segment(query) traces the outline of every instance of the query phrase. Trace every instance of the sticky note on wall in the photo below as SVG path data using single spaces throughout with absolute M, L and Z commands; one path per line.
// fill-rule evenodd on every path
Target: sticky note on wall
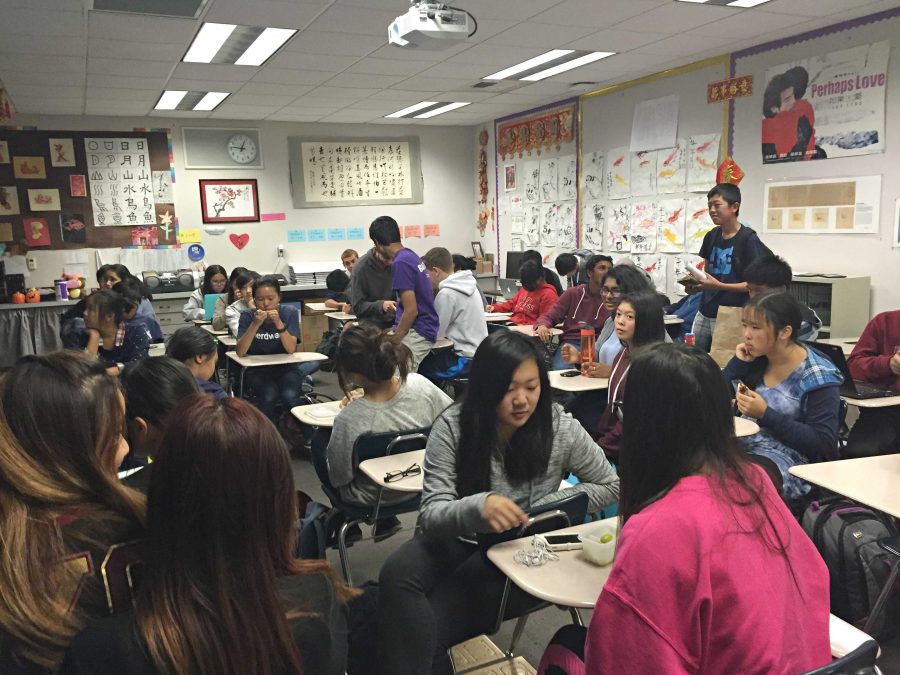
M 178 239 L 180 243 L 201 243 L 201 230 L 198 228 L 178 228 Z
M 404 229 L 404 238 L 416 237 L 420 238 L 422 236 L 422 232 L 421 225 L 406 225 Z
M 307 231 L 307 240 L 310 242 L 322 242 L 326 241 L 326 230 L 323 228 L 309 228 Z
M 365 231 L 363 227 L 351 227 L 347 229 L 347 239 L 357 241 L 363 240 L 365 237 Z
M 301 243 L 306 241 L 306 230 L 296 229 L 292 229 L 287 231 L 287 241 L 290 243 Z
M 439 224 L 424 224 L 424 233 L 425 237 L 434 236 L 440 236 L 440 228 Z
M 342 241 L 346 239 L 346 229 L 342 227 L 332 227 L 328 229 L 328 241 Z

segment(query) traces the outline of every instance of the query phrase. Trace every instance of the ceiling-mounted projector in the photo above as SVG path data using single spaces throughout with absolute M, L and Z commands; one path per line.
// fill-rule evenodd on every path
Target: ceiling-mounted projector
M 457 9 L 441 3 L 412 0 L 412 5 L 406 13 L 398 17 L 388 27 L 389 43 L 399 47 L 429 50 L 439 50 L 444 49 L 474 34 L 477 27 L 474 17 L 466 11 Z

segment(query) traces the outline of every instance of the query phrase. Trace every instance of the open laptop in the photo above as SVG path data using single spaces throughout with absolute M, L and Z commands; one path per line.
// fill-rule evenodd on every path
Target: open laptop
M 211 321 L 213 317 L 216 303 L 222 294 L 204 294 L 204 319 L 207 321 Z
M 504 299 L 508 300 L 514 298 L 518 293 L 521 287 L 521 283 L 519 279 L 503 278 L 499 278 L 498 283 L 499 287 L 503 294 Z
M 854 380 L 848 366 L 842 347 L 819 342 L 811 342 L 807 344 L 826 355 L 839 369 L 844 377 L 844 381 L 840 389 L 841 396 L 855 399 L 866 399 L 881 398 L 891 396 L 900 396 L 900 391 L 893 390 L 868 383 Z

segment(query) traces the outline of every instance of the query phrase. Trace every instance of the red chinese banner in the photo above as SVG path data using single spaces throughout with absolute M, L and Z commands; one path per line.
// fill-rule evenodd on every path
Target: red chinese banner
M 503 159 L 516 154 L 521 158 L 525 151 L 530 155 L 532 150 L 536 150 L 539 155 L 543 149 L 554 147 L 559 150 L 560 144 L 572 142 L 576 103 L 571 103 L 554 109 L 543 111 L 539 114 L 529 118 L 523 118 L 499 125 L 498 130 L 499 153 Z
M 711 83 L 708 85 L 707 94 L 707 103 L 713 103 L 722 102 L 752 95 L 753 91 L 753 75 L 745 75 Z

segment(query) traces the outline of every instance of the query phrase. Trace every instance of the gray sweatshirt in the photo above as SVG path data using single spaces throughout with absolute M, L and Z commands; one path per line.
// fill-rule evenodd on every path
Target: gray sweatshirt
M 454 344 L 454 351 L 461 356 L 472 358 L 478 346 L 487 336 L 487 326 L 484 316 L 484 307 L 478 289 L 476 280 L 471 271 L 465 270 L 450 275 L 439 284 L 439 290 L 435 298 L 435 306 L 440 323 L 438 337 L 448 337 Z
M 372 249 L 362 256 L 354 266 L 351 278 L 351 296 L 353 313 L 362 321 L 368 321 L 377 325 L 381 328 L 389 328 L 394 324 L 395 313 L 384 313 L 383 308 L 383 301 L 394 299 L 392 270 L 390 266 L 381 268 L 375 260 Z
M 338 489 L 345 500 L 358 504 L 373 505 L 377 498 L 378 486 L 363 474 L 354 472 L 353 461 L 353 445 L 358 437 L 367 433 L 402 432 L 421 427 L 430 427 L 437 416 L 452 403 L 451 398 L 424 377 L 416 373 L 410 373 L 398 392 L 390 401 L 373 402 L 360 398 L 347 405 L 336 417 L 327 449 L 327 462 L 330 481 Z M 411 497 L 409 493 L 385 490 L 382 499 L 385 504 L 405 500 Z
M 496 458 L 492 459 L 490 482 L 492 491 L 461 497 L 457 491 L 456 457 L 460 434 L 459 405 L 454 405 L 435 420 L 427 445 L 425 460 L 424 488 L 418 523 L 425 535 L 434 538 L 448 538 L 475 532 L 491 532 L 490 527 L 481 515 L 487 495 L 494 493 L 510 498 L 522 508 L 527 509 L 547 504 L 580 492 L 586 492 L 589 498 L 588 513 L 617 501 L 619 496 L 619 480 L 608 460 L 583 427 L 558 405 L 553 403 L 553 446 L 546 474 L 527 482 L 513 482 L 505 475 L 501 462 Z M 571 471 L 582 481 L 572 488 L 559 489 L 561 479 Z

